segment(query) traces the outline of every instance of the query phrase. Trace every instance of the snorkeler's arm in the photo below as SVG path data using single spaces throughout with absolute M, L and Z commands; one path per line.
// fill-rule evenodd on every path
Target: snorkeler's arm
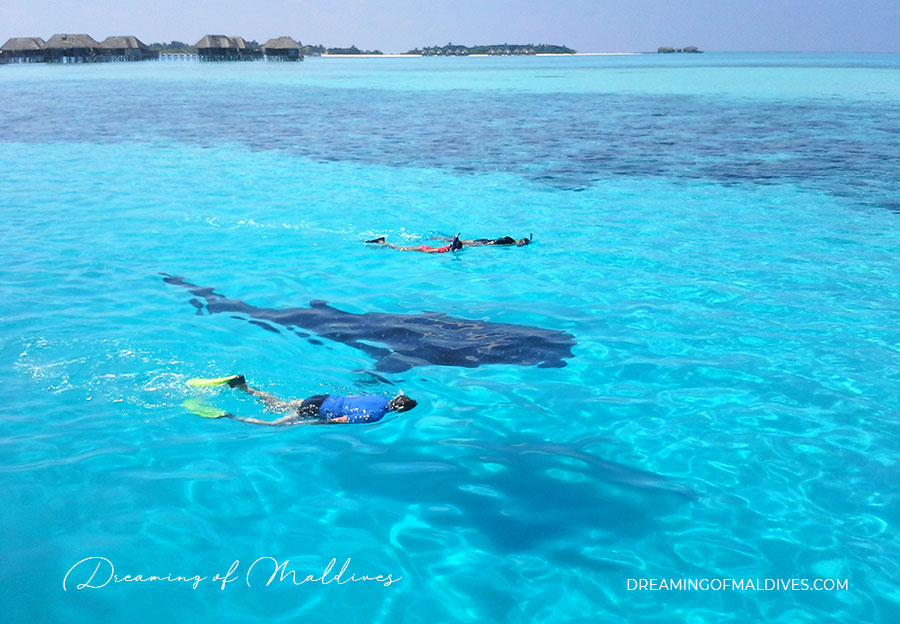
M 317 424 L 321 425 L 349 423 L 347 416 L 342 416 L 326 420 L 316 420 L 309 423 L 310 424 Z
M 241 417 L 226 413 L 225 417 L 251 424 L 270 426 L 284 426 L 303 425 L 307 424 L 314 425 L 339 424 L 349 422 L 346 416 L 326 420 L 316 419 L 299 419 L 295 416 L 286 416 L 274 421 L 266 421 L 258 419 Z

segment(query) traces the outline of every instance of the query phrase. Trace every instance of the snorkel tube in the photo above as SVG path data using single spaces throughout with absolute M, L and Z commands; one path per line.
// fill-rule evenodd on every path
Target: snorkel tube
M 462 248 L 463 246 L 459 239 L 460 233 L 458 233 L 453 239 L 451 243 L 450 250 L 451 252 L 455 252 L 457 250 Z

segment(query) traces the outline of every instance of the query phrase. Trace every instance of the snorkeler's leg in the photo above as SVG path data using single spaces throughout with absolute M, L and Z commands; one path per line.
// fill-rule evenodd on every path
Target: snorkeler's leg
M 266 406 L 275 411 L 285 411 L 291 408 L 291 403 L 283 400 L 271 394 L 251 387 L 246 384 L 235 386 L 235 387 L 246 392 L 252 396 L 262 401 Z
M 378 237 L 380 238 L 365 241 L 366 243 L 377 244 L 393 249 L 406 251 L 416 249 L 412 247 L 405 247 L 386 242 L 385 237 Z
M 270 426 L 285 426 L 295 424 L 297 420 L 296 416 L 291 415 L 283 417 L 273 421 L 265 421 L 261 419 L 242 417 L 231 414 L 225 414 L 223 417 L 251 424 Z

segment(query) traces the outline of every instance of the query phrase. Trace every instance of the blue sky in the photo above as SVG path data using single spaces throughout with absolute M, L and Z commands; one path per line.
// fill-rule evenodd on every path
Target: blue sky
M 708 51 L 777 51 L 900 52 L 900 0 L 415 0 L 47 0 L 0 0 L 0 42 L 12 36 L 40 36 L 46 39 L 56 32 L 87 33 L 101 40 L 110 35 L 135 34 L 147 43 L 177 39 L 193 44 L 205 34 L 233 34 L 262 42 L 273 36 L 288 35 L 307 43 L 380 49 L 385 52 L 404 52 L 411 48 L 437 44 L 546 43 L 565 44 L 580 51 L 647 51 L 665 45 L 676 46 L 694 45 Z

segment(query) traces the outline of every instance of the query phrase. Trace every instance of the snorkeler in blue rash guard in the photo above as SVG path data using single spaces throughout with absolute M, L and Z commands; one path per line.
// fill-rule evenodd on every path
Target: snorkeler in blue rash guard
M 206 380 L 200 379 L 188 381 L 189 385 L 196 386 L 227 385 L 244 391 L 261 400 L 273 411 L 290 412 L 282 418 L 272 421 L 241 417 L 194 402 L 185 405 L 191 411 L 198 415 L 209 418 L 229 418 L 247 423 L 271 426 L 286 426 L 304 424 L 372 423 L 380 420 L 389 412 L 405 412 L 415 407 L 417 402 L 401 393 L 389 400 L 379 395 L 347 396 L 315 395 L 303 400 L 284 401 L 270 394 L 248 386 L 242 374 L 223 378 Z

